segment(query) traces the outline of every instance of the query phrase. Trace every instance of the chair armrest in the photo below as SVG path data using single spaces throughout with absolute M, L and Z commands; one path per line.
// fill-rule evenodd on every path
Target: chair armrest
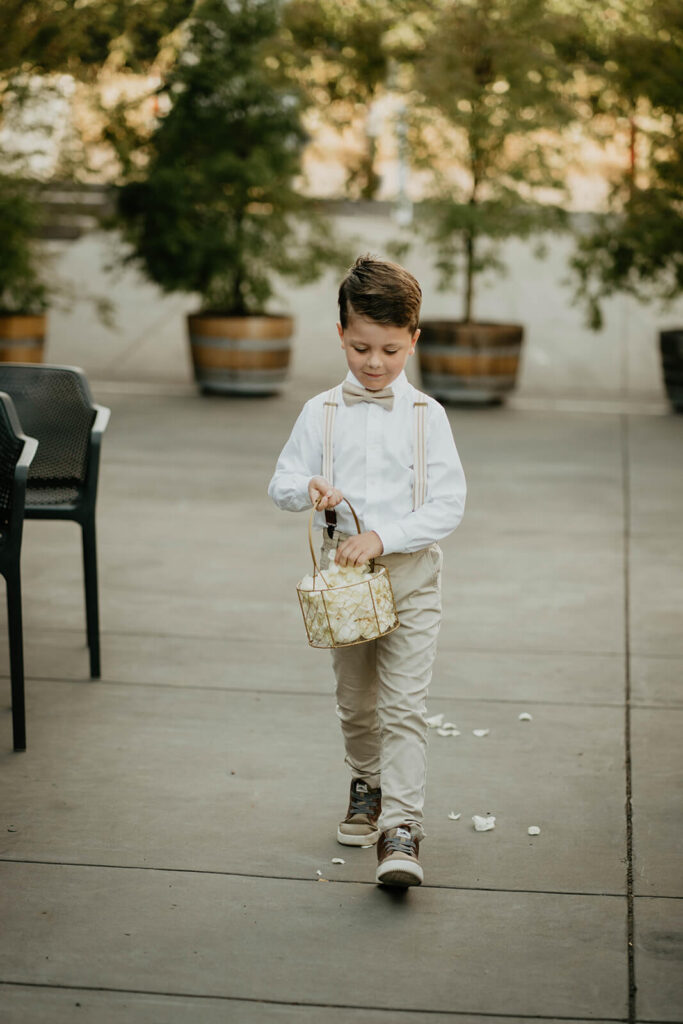
M 91 428 L 91 436 L 96 435 L 101 436 L 107 427 L 111 414 L 111 410 L 107 407 L 95 405 L 96 415 L 95 419 Z
M 89 449 L 88 466 L 84 489 L 84 501 L 86 506 L 94 511 L 98 482 L 101 444 L 103 434 L 110 418 L 111 410 L 107 407 L 95 405 L 96 415 L 91 428 Z
M 27 475 L 29 467 L 34 457 L 38 447 L 38 441 L 34 438 L 22 434 L 18 436 L 24 440 L 24 446 L 21 454 L 16 464 L 15 472 L 17 477 L 21 475 L 25 479 Z
M 20 549 L 25 509 L 25 498 L 29 467 L 34 457 L 38 447 L 38 442 L 35 438 L 19 433 L 17 437 L 24 442 L 23 449 L 15 465 L 12 500 L 12 506 L 9 523 L 9 534 L 13 543 Z

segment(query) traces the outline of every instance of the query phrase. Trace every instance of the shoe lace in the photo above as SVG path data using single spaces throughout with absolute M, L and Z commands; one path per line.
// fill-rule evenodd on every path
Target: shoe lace
M 385 849 L 389 852 L 400 852 L 412 856 L 416 856 L 415 841 L 413 837 L 405 838 L 398 836 L 385 836 L 384 841 Z
M 351 793 L 350 808 L 351 815 L 360 814 L 367 814 L 374 815 L 378 810 L 381 799 L 381 789 L 370 789 L 365 793 L 359 792 L 354 788 Z

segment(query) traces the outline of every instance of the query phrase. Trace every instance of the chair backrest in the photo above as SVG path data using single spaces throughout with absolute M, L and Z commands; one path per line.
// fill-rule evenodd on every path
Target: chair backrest
M 10 397 L 0 391 L 0 529 L 7 529 L 10 522 L 16 492 L 15 479 L 16 466 L 27 444 L 27 438 L 23 435 Z M 35 442 L 31 441 L 31 449 L 35 451 Z
M 54 487 L 60 484 L 77 487 L 82 486 L 86 478 L 90 433 L 96 412 L 85 374 L 77 368 L 46 365 L 0 363 L 0 390 L 8 393 L 14 402 L 23 430 L 39 442 L 38 450 L 29 471 L 29 484 L 35 487 Z

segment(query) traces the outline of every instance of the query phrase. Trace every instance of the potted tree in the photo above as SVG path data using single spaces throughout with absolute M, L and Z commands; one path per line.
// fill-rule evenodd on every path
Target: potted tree
M 42 362 L 46 329 L 46 311 L 49 299 L 49 289 L 41 272 L 41 257 L 35 246 L 35 238 L 39 231 L 41 219 L 41 206 L 33 188 L 27 181 L 0 173 L 0 222 L 3 226 L 2 257 L 0 261 L 0 362 Z
M 630 160 L 625 161 L 624 171 L 612 181 L 607 211 L 593 216 L 589 228 L 578 236 L 576 251 L 570 263 L 576 279 L 576 298 L 585 305 L 588 325 L 598 331 L 603 325 L 602 300 L 617 292 L 628 293 L 643 303 L 659 299 L 665 306 L 683 293 L 683 20 L 675 0 L 653 0 L 646 18 L 633 18 L 631 25 L 621 25 L 604 44 L 603 87 L 595 99 L 596 116 L 606 113 L 602 96 L 611 96 L 609 113 L 613 116 L 616 96 L 622 120 L 628 123 Z M 683 325 L 677 324 L 660 332 L 659 339 L 665 388 L 674 409 L 683 413 Z
M 475 282 L 486 269 L 505 270 L 498 251 L 501 241 L 563 227 L 566 217 L 560 205 L 566 194 L 560 150 L 562 127 L 576 116 L 567 94 L 573 71 L 560 52 L 559 41 L 574 24 L 571 18 L 552 13 L 546 0 L 482 0 L 476 4 L 450 1 L 438 11 L 416 64 L 415 83 L 420 119 L 413 131 L 412 149 L 416 166 L 428 171 L 433 181 L 431 197 L 420 205 L 418 226 L 435 249 L 440 289 L 447 290 L 460 273 L 463 282 L 461 318 L 422 321 L 420 363 L 424 387 L 442 400 L 469 403 L 498 403 L 515 383 L 524 327 L 518 324 L 483 322 L 475 316 Z
M 58 94 L 61 74 L 91 85 L 113 53 L 120 69 L 142 71 L 154 61 L 160 42 L 189 10 L 192 0 L 143 0 L 132 6 L 120 2 L 56 5 L 50 0 L 35 0 L 31 4 L 13 3 L 0 5 L 0 122 L 4 135 L 0 163 L 0 357 L 2 361 L 40 362 L 43 356 L 47 308 L 56 297 L 71 298 L 70 290 L 46 269 L 46 255 L 36 241 L 48 226 L 42 194 L 48 175 L 43 147 L 59 149 L 51 145 L 54 111 L 48 100 Z M 27 107 L 35 150 L 27 150 L 23 117 Z M 88 295 L 106 322 L 109 317 L 108 301 Z M 58 155 L 51 158 L 59 168 Z
M 279 6 L 276 0 L 200 0 L 194 11 L 180 55 L 161 88 L 169 107 L 147 142 L 147 163 L 118 190 L 118 213 L 125 237 L 132 245 L 130 257 L 164 290 L 200 294 L 202 308 L 187 319 L 196 378 L 201 391 L 256 394 L 277 392 L 286 376 L 293 323 L 290 316 L 266 312 L 277 273 L 303 282 L 315 279 L 334 253 L 325 225 L 296 187 L 306 137 L 301 124 L 301 96 L 285 74 L 278 54 Z

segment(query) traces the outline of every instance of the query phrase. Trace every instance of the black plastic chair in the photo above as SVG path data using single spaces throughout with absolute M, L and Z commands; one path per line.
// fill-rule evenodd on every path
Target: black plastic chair
M 29 471 L 26 492 L 25 517 L 33 519 L 72 520 L 82 527 L 82 539 L 87 632 L 91 678 L 100 678 L 99 620 L 95 515 L 101 440 L 110 415 L 108 408 L 94 404 L 86 376 L 80 368 L 39 364 L 0 363 L 0 390 L 7 392 L 13 400 L 22 428 L 38 441 L 38 451 Z
M 10 396 L 0 392 L 0 573 L 5 577 L 6 585 L 12 704 L 13 740 L 15 750 L 26 750 L 22 616 L 20 561 L 27 474 L 38 445 L 37 440 L 24 436 Z

